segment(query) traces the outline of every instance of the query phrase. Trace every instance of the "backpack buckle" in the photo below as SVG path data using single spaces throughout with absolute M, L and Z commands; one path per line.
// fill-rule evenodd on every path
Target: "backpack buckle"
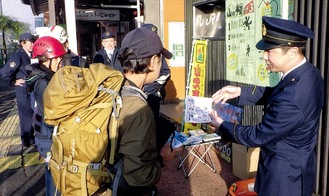
M 92 163 L 88 165 L 88 169 L 95 170 L 99 170 L 101 168 L 101 164 L 99 163 Z
M 77 173 L 79 169 L 79 167 L 75 165 L 71 165 L 70 167 L 70 171 L 73 173 Z

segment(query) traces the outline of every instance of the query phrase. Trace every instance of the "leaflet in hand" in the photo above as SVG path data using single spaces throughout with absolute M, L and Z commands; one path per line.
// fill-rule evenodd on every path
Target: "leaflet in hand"
M 196 123 L 206 123 L 211 122 L 211 120 L 209 116 L 209 112 L 211 111 L 212 107 L 217 113 L 224 121 L 228 121 L 232 122 L 237 123 L 241 122 L 242 117 L 243 109 L 227 103 L 222 104 L 224 103 L 219 102 L 213 106 L 212 102 L 212 98 L 201 97 L 191 96 L 187 96 L 185 100 L 185 122 Z
M 235 123 L 241 123 L 242 119 L 243 109 L 240 108 L 230 104 L 226 103 L 224 103 L 224 104 L 220 102 L 215 105 L 214 104 L 214 109 L 221 118 L 225 121 L 229 121 Z

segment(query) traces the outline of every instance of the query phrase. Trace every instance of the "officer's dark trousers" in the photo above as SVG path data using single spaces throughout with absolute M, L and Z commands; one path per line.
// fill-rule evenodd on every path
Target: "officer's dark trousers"
M 33 111 L 31 107 L 31 104 L 30 97 L 27 93 L 26 87 L 24 86 L 15 86 L 16 94 L 16 98 L 18 109 L 19 118 L 22 144 L 24 146 L 30 146 L 34 141 L 34 137 L 32 125 L 32 121 Z
M 158 118 L 160 114 L 160 104 L 161 98 L 155 95 L 151 94 L 149 94 L 147 100 L 148 104 L 152 110 L 155 118 Z

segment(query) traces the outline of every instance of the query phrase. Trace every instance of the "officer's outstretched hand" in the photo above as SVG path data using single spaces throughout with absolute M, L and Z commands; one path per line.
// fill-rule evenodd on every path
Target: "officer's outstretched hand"
M 240 87 L 232 86 L 225 86 L 212 95 L 212 98 L 213 102 L 217 103 L 221 101 L 223 103 L 225 103 L 227 100 L 235 98 L 241 95 L 241 89 Z
M 210 119 L 211 117 L 211 122 L 209 124 L 210 126 L 215 128 L 215 129 L 219 128 L 219 127 L 223 121 L 224 120 L 220 117 L 218 115 L 216 111 L 212 109 L 209 114 Z

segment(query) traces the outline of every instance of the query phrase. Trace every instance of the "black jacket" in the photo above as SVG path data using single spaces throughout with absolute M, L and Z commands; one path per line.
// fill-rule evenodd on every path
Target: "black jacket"
M 120 50 L 121 49 L 116 47 L 113 52 L 113 55 L 111 61 L 109 58 L 107 54 L 106 55 L 106 50 L 104 49 L 99 50 L 95 55 L 93 61 L 93 63 L 102 63 L 118 70 L 122 72 L 123 70 L 123 69 L 120 62 L 119 62 L 118 58 Z

